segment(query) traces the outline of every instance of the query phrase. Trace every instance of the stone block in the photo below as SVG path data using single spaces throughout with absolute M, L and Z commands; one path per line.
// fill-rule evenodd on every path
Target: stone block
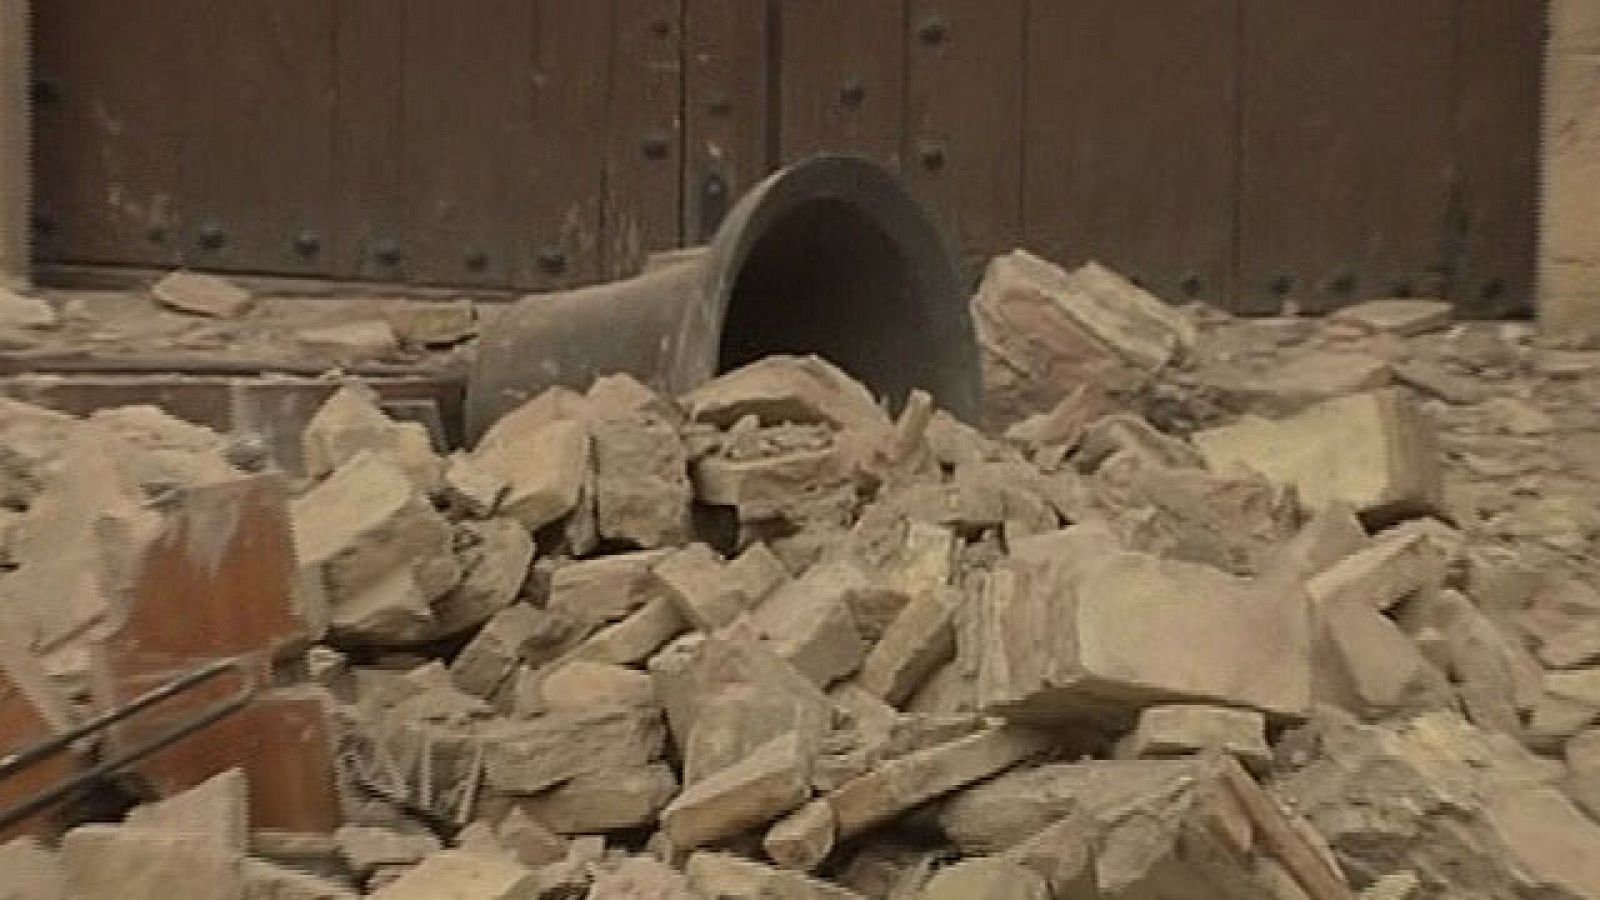
M 565 858 L 568 851 L 568 841 L 554 832 L 546 825 L 530 816 L 518 806 L 513 806 L 496 826 L 496 834 L 502 846 L 506 848 L 518 862 L 530 867 L 538 867 L 555 863 Z
M 430 637 L 436 625 L 431 603 L 455 587 L 461 578 L 450 527 L 402 470 L 370 453 L 362 452 L 347 462 L 326 480 L 290 503 L 297 555 L 305 577 L 329 600 L 333 636 L 346 640 L 371 643 L 401 643 Z
M 462 581 L 456 588 L 438 599 L 433 605 L 437 633 L 442 636 L 453 636 L 480 626 L 515 603 L 528 577 L 537 549 L 532 538 L 521 524 L 511 519 L 495 518 L 480 522 L 467 522 L 460 525 L 457 538 L 458 558 L 463 569 Z
M 586 773 L 645 766 L 661 757 L 665 736 L 659 712 L 649 709 L 612 707 L 546 715 L 527 722 L 506 721 L 482 727 L 479 732 L 483 754 L 485 780 L 488 785 L 512 794 L 534 794 Z
M 799 734 L 791 732 L 759 747 L 739 761 L 688 786 L 661 814 L 662 827 L 674 845 L 683 848 L 695 848 L 733 837 L 751 828 L 768 823 L 802 805 L 809 796 L 812 755 Z
M 739 585 L 725 576 L 726 563 L 706 544 L 694 544 L 673 552 L 655 564 L 653 571 L 661 592 L 672 600 L 685 620 L 702 631 L 713 631 L 729 624 L 748 609 L 746 596 Z
M 567 622 L 524 603 L 508 607 L 495 614 L 460 652 L 449 667 L 452 682 L 462 690 L 480 697 L 489 698 L 511 677 L 520 663 L 538 665 L 555 658 L 559 648 L 571 634 Z
M 581 398 L 570 398 L 556 390 L 549 391 L 503 417 L 489 430 L 472 453 L 472 461 L 479 470 L 507 486 L 499 510 L 534 531 L 569 514 L 577 505 L 589 475 L 591 454 L 589 429 L 581 419 Z
M 1019 863 L 1000 857 L 968 859 L 940 870 L 929 883 L 921 895 L 922 900 L 1050 900 L 1052 893 L 1046 881 L 1032 870 Z
M 242 889 L 241 900 L 356 900 L 361 894 L 345 886 L 318 876 L 258 859 L 246 859 L 241 867 Z
M 441 850 L 443 845 L 433 834 L 419 830 L 404 832 L 385 827 L 352 824 L 341 827 L 333 834 L 340 853 L 353 872 L 363 879 L 381 867 L 412 865 Z
M 308 422 L 301 438 L 303 463 L 307 476 L 324 478 L 363 452 L 367 452 L 404 471 L 421 490 L 431 490 L 440 482 L 443 464 L 435 454 L 427 429 L 421 423 L 393 421 L 382 411 L 375 391 L 361 384 L 349 384 L 336 391 Z
M 447 850 L 431 856 L 387 885 L 368 895 L 376 900 L 535 900 L 542 896 L 536 872 L 507 858 L 480 855 L 458 850 Z
M 866 657 L 858 681 L 862 688 L 892 705 L 901 706 L 937 669 L 955 657 L 954 616 L 962 598 L 960 592 L 952 587 L 923 592 L 901 611 Z
M 103 825 L 87 825 L 74 829 L 62 839 L 59 854 L 66 888 L 65 896 L 77 900 L 170 900 L 176 891 L 193 900 L 236 900 L 242 894 L 241 855 L 222 848 L 214 837 L 192 834 L 170 833 L 157 830 Z
M 32 837 L 15 838 L 0 846 L 0 873 L 4 873 L 4 879 L 0 883 L 0 900 L 67 900 L 64 874 L 57 856 Z
M 219 319 L 233 319 L 241 317 L 251 309 L 255 301 L 250 292 L 221 277 L 193 271 L 181 270 L 170 273 L 151 286 L 151 295 L 159 304 L 175 311 Z
M 1403 337 L 1411 337 L 1445 329 L 1453 319 L 1453 307 L 1448 303 L 1434 300 L 1412 299 L 1385 299 L 1369 301 L 1340 309 L 1328 317 L 1329 322 L 1354 326 L 1369 334 L 1385 334 Z
M 1429 662 L 1393 621 L 1367 604 L 1343 603 L 1318 612 L 1322 630 L 1318 640 L 1316 690 L 1318 701 L 1334 703 L 1367 718 L 1378 718 L 1395 713 L 1450 707 L 1453 698 L 1445 675 Z
M 1143 706 L 1177 702 L 1200 702 L 1258 709 L 1275 716 L 1300 717 L 1308 711 L 1311 697 L 1311 633 L 1308 603 L 1301 593 L 1252 583 L 1208 567 L 1128 553 L 1106 552 L 1106 540 L 1080 527 L 1035 539 L 994 570 L 981 611 L 977 696 L 981 708 L 1016 720 L 1129 722 Z
M 638 610 L 626 618 L 602 629 L 583 641 L 571 654 L 572 659 L 619 665 L 631 665 L 643 663 L 652 656 L 663 646 L 690 627 L 679 610 L 679 605 L 667 595 L 653 596 Z
M 1118 748 L 1118 757 L 1125 759 L 1158 758 L 1194 755 L 1210 752 L 1223 752 L 1232 755 L 1252 771 L 1264 771 L 1271 763 L 1271 750 L 1265 739 L 1265 717 L 1257 711 L 1193 705 L 1178 705 L 1146 708 L 1140 715 L 1138 726 Z
M 763 848 L 769 857 L 780 866 L 799 871 L 811 871 L 821 864 L 833 850 L 836 834 L 836 822 L 831 804 L 825 799 L 815 799 L 774 824 L 763 839 Z
M 1433 424 L 1404 389 L 1388 389 L 1342 397 L 1319 404 L 1287 419 L 1271 420 L 1247 416 L 1234 424 L 1195 433 L 1193 441 L 1213 470 L 1241 464 L 1274 480 L 1295 486 L 1308 507 L 1318 511 L 1337 501 L 1347 503 L 1370 521 L 1388 521 L 1431 513 L 1440 507 L 1442 487 L 1437 442 Z
M 399 350 L 399 340 L 389 323 L 381 319 L 369 319 L 302 329 L 294 333 L 298 343 L 307 351 L 325 356 L 339 363 L 350 363 L 380 359 L 396 355 Z
M 787 423 L 824 424 L 837 429 L 864 428 L 889 432 L 893 426 L 888 416 L 867 389 L 832 364 L 816 356 L 800 357 L 776 355 L 767 357 L 721 376 L 690 392 L 683 400 L 693 418 L 725 429 L 747 416 L 754 416 L 764 425 L 773 426 Z
M 965 786 L 989 778 L 1046 749 L 1050 740 L 1043 734 L 1004 726 L 986 731 L 884 763 L 838 788 L 826 798 L 834 810 L 839 840 L 844 841 L 892 819 L 906 811 Z
M 248 782 L 243 770 L 234 768 L 215 776 L 193 788 L 155 803 L 136 807 L 124 818 L 127 825 L 198 836 L 213 839 L 222 851 L 243 854 L 249 849 L 250 836 Z
M 725 853 L 699 852 L 691 856 L 686 867 L 686 874 L 692 889 L 703 897 L 713 897 L 719 900 L 835 900 L 864 900 L 862 895 L 826 882 L 810 878 L 795 872 L 776 868 Z
M 596 419 L 591 424 L 595 472 L 595 501 L 598 534 L 605 538 L 647 549 L 682 543 L 690 536 L 690 508 L 693 492 L 689 479 L 687 454 L 674 423 L 645 411 L 624 417 Z
M 678 872 L 649 856 L 637 856 L 626 859 L 613 870 L 596 876 L 587 900 L 697 900 L 690 891 L 686 878 Z
M 1447 576 L 1452 559 L 1452 549 L 1440 540 L 1438 532 L 1417 523 L 1409 523 L 1378 535 L 1369 545 L 1343 558 L 1306 581 L 1306 591 L 1319 609 L 1347 602 L 1358 602 L 1375 609 L 1388 610 L 1400 601 L 1422 590 L 1441 586 Z
M 585 772 L 546 792 L 518 800 L 519 806 L 536 820 L 561 835 L 585 835 L 645 827 L 654 823 L 657 816 L 678 793 L 678 782 L 670 767 L 660 762 L 641 766 Z
M 591 628 L 615 622 L 632 615 L 653 598 L 662 595 L 662 588 L 652 574 L 652 568 L 673 551 L 651 550 L 577 561 L 557 567 L 551 576 L 548 605 Z
M 813 589 L 814 581 L 808 577 L 802 577 L 779 588 L 756 610 L 750 620 L 754 631 L 770 649 L 822 688 L 853 673 L 862 664 L 867 648 L 850 605 L 840 593 Z
M 1367 548 L 1372 542 L 1351 508 L 1341 503 L 1333 503 L 1316 514 L 1288 541 L 1279 548 L 1260 574 L 1264 581 L 1285 584 L 1299 584 L 1325 571 L 1345 559 Z
M 552 667 L 553 671 L 538 678 L 538 709 L 556 711 L 579 711 L 600 706 L 636 707 L 655 707 L 657 700 L 650 675 L 637 669 L 607 664 L 576 660 Z

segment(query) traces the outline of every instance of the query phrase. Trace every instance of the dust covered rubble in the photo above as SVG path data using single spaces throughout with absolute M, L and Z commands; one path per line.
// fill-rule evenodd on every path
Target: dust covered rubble
M 1600 598 L 1582 582 L 1529 566 L 1514 550 L 1452 527 L 1431 435 L 1438 410 L 1389 383 L 1364 380 L 1259 407 L 1259 421 L 1212 414 L 1193 429 L 1157 429 L 1132 395 L 1070 396 L 996 440 L 911 396 L 893 417 L 861 386 L 821 359 L 775 357 L 726 375 L 674 402 L 620 376 L 530 399 L 469 450 L 442 459 L 355 388 L 333 398 L 305 439 L 315 474 L 292 502 L 306 604 L 327 624 L 309 671 L 329 696 L 347 824 L 314 859 L 281 853 L 284 839 L 241 832 L 231 789 L 166 801 L 184 815 L 216 818 L 202 829 L 151 811 L 69 833 L 58 849 L 23 841 L 0 849 L 30 897 L 154 896 L 182 878 L 200 897 L 429 898 L 1091 898 L 1600 897 L 1600 825 Z M 89 424 L 18 405 L 7 409 L 11 580 L 27 577 L 27 529 L 71 455 L 55 451 Z M 1208 330 L 1168 321 L 1162 354 L 1190 347 L 1202 365 L 1162 362 L 1199 407 Z M 152 462 L 107 480 L 126 500 L 78 508 L 139 519 L 164 468 Z M 1360 326 L 1363 341 L 1434 327 L 1430 318 L 1389 310 Z M 1190 436 L 1240 425 L 1276 429 L 1278 444 Z M 1375 464 L 1319 479 L 1316 460 L 1337 460 L 1344 444 Z

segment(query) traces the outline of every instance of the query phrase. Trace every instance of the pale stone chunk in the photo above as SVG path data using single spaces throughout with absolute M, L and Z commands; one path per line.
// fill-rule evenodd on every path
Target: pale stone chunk
M 1387 610 L 1406 597 L 1426 588 L 1437 587 L 1445 580 L 1452 557 L 1451 548 L 1442 542 L 1437 532 L 1414 523 L 1408 524 L 1380 534 L 1366 547 L 1344 557 L 1306 582 L 1306 590 L 1319 608 L 1348 601 L 1360 602 L 1373 608 Z
M 651 824 L 678 792 L 678 782 L 670 767 L 664 764 L 651 764 L 642 766 L 586 772 L 544 793 L 521 800 L 519 805 L 537 820 L 560 835 L 586 835 L 641 827 Z
M 1353 324 L 1372 334 L 1387 334 L 1403 337 L 1410 337 L 1444 329 L 1453 320 L 1453 307 L 1448 303 L 1433 300 L 1411 299 L 1385 299 L 1369 301 L 1340 309 L 1327 317 L 1330 323 Z
M 836 835 L 836 822 L 831 804 L 825 799 L 817 799 L 803 806 L 772 826 L 763 840 L 763 847 L 770 858 L 780 866 L 801 871 L 810 871 L 822 863 L 832 851 Z
M 770 822 L 804 803 L 809 795 L 811 756 L 798 734 L 792 732 L 760 746 L 743 759 L 689 786 L 662 813 L 663 828 L 674 845 L 683 848 L 694 848 L 732 837 L 750 828 Z
M 601 418 L 591 423 L 595 469 L 595 500 L 598 535 L 648 549 L 684 542 L 690 534 L 690 507 L 693 491 L 688 477 L 688 456 L 674 424 L 657 416 L 642 412 L 622 418 Z
M 104 825 L 87 825 L 70 831 L 62 841 L 59 858 L 65 878 L 66 896 L 72 900 L 172 900 L 178 891 L 187 900 L 236 900 L 242 894 L 241 855 L 222 848 L 213 837 Z
M 151 286 L 151 295 L 160 304 L 176 311 L 215 318 L 232 319 L 244 315 L 254 303 L 254 299 L 249 292 L 230 281 L 213 275 L 185 270 L 170 273 Z
M 379 318 L 318 327 L 301 329 L 296 334 L 297 341 L 307 350 L 327 355 L 341 362 L 354 362 L 390 356 L 399 350 L 398 338 L 388 322 Z
M 0 872 L 5 875 L 0 881 L 0 900 L 66 900 L 64 874 L 56 854 L 46 849 L 33 837 L 21 837 L 0 845 Z
M 506 722 L 482 729 L 485 783 L 511 794 L 533 794 L 583 774 L 613 769 L 643 766 L 659 758 L 664 745 L 664 730 L 659 713 L 650 709 L 628 708 L 601 708 L 577 712 L 549 714 L 527 722 Z
M 968 859 L 942 870 L 930 881 L 921 896 L 923 900 L 1050 900 L 1051 892 L 1044 879 L 1031 870 L 1018 863 L 999 857 Z
M 961 597 L 958 591 L 946 588 L 919 594 L 896 618 L 866 657 L 858 680 L 862 688 L 892 705 L 900 706 L 942 665 L 954 657 L 956 649 L 953 619 Z
M 822 688 L 853 673 L 862 663 L 867 649 L 850 606 L 844 597 L 836 593 L 813 590 L 811 580 L 803 577 L 780 588 L 757 609 L 751 620 L 756 632 L 771 649 Z
M 1191 755 L 1212 751 L 1226 752 L 1234 756 L 1252 770 L 1263 771 L 1271 762 L 1271 750 L 1265 739 L 1265 717 L 1256 711 L 1192 705 L 1152 707 L 1141 712 L 1138 726 L 1119 748 L 1119 757 L 1133 759 Z
M 404 471 L 420 489 L 430 490 L 438 483 L 442 473 L 440 459 L 434 454 L 430 436 L 421 423 L 393 421 L 379 407 L 377 394 L 365 385 L 351 384 L 340 388 L 322 406 L 307 425 L 302 437 L 302 459 L 308 476 L 321 479 L 336 470 L 362 452 L 369 452 Z
M 355 900 L 361 895 L 347 887 L 317 876 L 257 859 L 245 859 L 242 868 L 242 900 Z
M 154 829 L 181 834 L 191 834 L 214 839 L 221 850 L 243 854 L 249 849 L 249 783 L 242 770 L 235 768 L 218 775 L 185 792 L 149 805 L 141 806 L 131 810 L 125 819 L 127 825 Z
M 437 633 L 442 636 L 453 636 L 483 624 L 515 603 L 528 577 L 537 549 L 532 538 L 521 524 L 511 519 L 496 518 L 480 522 L 467 522 L 460 526 L 460 543 L 466 544 L 457 551 L 464 571 L 462 581 L 455 589 L 437 600 L 433 606 Z
M 723 853 L 697 852 L 689 860 L 685 870 L 691 887 L 699 896 L 721 900 L 865 900 L 862 896 L 852 891 L 787 870 L 779 869 Z
M 554 671 L 538 679 L 538 690 L 541 709 L 557 711 L 579 711 L 600 706 L 656 706 L 655 691 L 648 673 L 625 667 L 577 660 L 559 665 Z
M 538 879 L 533 870 L 505 858 L 480 855 L 458 850 L 446 850 L 431 856 L 384 887 L 369 895 L 376 900 L 536 900 L 540 895 Z
M 652 575 L 652 568 L 672 551 L 650 550 L 578 561 L 558 567 L 551 576 L 549 606 L 588 626 L 599 626 L 623 619 L 637 611 L 653 598 L 661 594 L 661 587 Z
M 570 407 L 559 393 L 548 392 L 500 419 L 480 442 L 470 458 L 479 470 L 507 486 L 499 510 L 534 531 L 568 514 L 578 505 L 590 467 L 590 439 L 588 427 L 578 418 L 581 410 Z

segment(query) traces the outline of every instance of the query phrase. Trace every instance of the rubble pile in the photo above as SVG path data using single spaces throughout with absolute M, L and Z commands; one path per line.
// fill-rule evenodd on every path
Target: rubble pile
M 335 724 L 345 825 L 332 837 L 252 831 L 237 772 L 130 814 L 124 823 L 79 826 L 55 849 L 25 840 L 0 847 L 1 896 L 141 899 L 172 894 L 225 898 L 917 898 L 998 900 L 1600 898 L 1600 593 L 1506 538 L 1511 517 L 1468 516 L 1459 489 L 1468 410 L 1522 441 L 1547 433 L 1528 400 L 1404 351 L 1452 326 L 1436 304 L 1400 300 L 1355 309 L 1323 322 L 1243 322 L 1167 308 L 1100 266 L 1069 274 L 1019 253 L 996 261 L 975 301 L 1002 437 L 989 437 L 913 394 L 896 413 L 821 358 L 769 357 L 673 401 L 622 375 L 529 399 L 469 449 L 439 458 L 420 426 L 390 421 L 356 385 L 331 398 L 303 437 L 307 469 L 292 504 L 305 617 L 319 632 L 306 664 Z M 14 404 L 5 408 L 0 598 L 38 654 L 67 649 L 115 585 L 117 560 L 163 493 L 231 471 L 228 440 L 128 409 L 80 420 Z M 82 608 L 27 594 L 39 574 L 74 578 Z M 1586 547 L 1556 539 L 1540 552 L 1578 559 Z M 56 655 L 53 675 L 72 678 L 72 656 Z

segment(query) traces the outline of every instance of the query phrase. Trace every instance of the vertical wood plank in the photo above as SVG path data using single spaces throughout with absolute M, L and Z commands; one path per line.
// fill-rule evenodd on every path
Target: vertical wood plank
M 1461 229 L 1451 265 L 1450 294 L 1460 314 L 1493 317 L 1532 310 L 1537 239 L 1537 191 L 1544 32 L 1547 13 L 1546 0 L 1460 0 L 1458 91 L 1454 139 L 1459 168 Z
M 0 288 L 19 288 L 30 282 L 31 135 L 28 100 L 31 84 L 31 21 L 30 0 L 0 0 Z
M 333 222 L 334 50 L 335 9 L 323 0 L 277 0 L 271 3 L 221 3 L 187 0 L 188 17 L 178 24 L 188 48 L 185 131 L 188 206 L 197 212 L 190 226 L 190 259 L 207 268 L 323 275 L 329 270 L 328 241 Z
M 1244 0 L 1240 297 L 1244 311 L 1271 312 L 1291 303 L 1304 311 L 1321 312 L 1376 295 L 1441 292 L 1447 263 L 1446 228 L 1453 175 L 1454 55 L 1457 0 L 1348 0 L 1334 5 L 1305 0 Z
M 685 0 L 685 51 L 683 233 L 686 244 L 709 242 L 733 202 L 769 170 L 767 139 L 769 118 L 768 3 L 751 0 Z
M 400 280 L 407 274 L 400 245 L 405 214 L 403 168 L 405 4 L 387 0 L 337 0 L 336 71 L 337 98 L 334 152 L 333 223 L 330 252 L 332 273 L 339 277 L 366 280 Z
M 39 258 L 70 262 L 166 266 L 178 264 L 183 246 L 182 176 L 188 127 L 184 118 L 184 18 L 181 3 L 126 3 L 119 0 L 39 0 L 34 4 L 36 80 L 34 111 L 35 249 Z
M 606 134 L 612 11 L 609 3 L 536 0 L 534 33 L 531 45 L 533 124 L 532 147 L 515 166 L 533 180 L 515 242 L 519 261 L 524 264 L 515 285 L 550 290 L 595 281 L 601 276 L 601 202 Z
M 480 0 L 469 9 L 449 0 L 405 0 L 403 192 L 407 210 L 402 252 L 410 279 L 427 283 L 466 285 L 503 285 L 521 281 L 531 267 L 519 254 L 517 237 L 527 226 L 533 171 L 529 162 L 533 148 L 532 48 L 535 39 L 531 0 Z
M 1166 299 L 1226 301 L 1232 292 L 1237 138 L 1237 0 L 1038 0 L 1029 4 L 1024 193 L 1025 234 L 1031 248 L 1065 265 L 1076 265 L 1092 259 L 1112 266 Z
M 1014 247 L 1022 238 L 1022 173 L 1024 0 L 910 0 L 909 95 L 905 176 L 915 191 L 943 215 L 964 251 L 980 259 Z
M 780 128 L 781 160 L 784 165 L 821 152 L 858 154 L 898 168 L 905 118 L 905 0 L 782 0 L 780 7 Z
M 605 235 L 603 265 L 606 278 L 624 278 L 639 273 L 648 254 L 679 246 L 682 142 L 681 120 L 683 0 L 614 0 L 609 129 L 607 140 L 603 224 Z

